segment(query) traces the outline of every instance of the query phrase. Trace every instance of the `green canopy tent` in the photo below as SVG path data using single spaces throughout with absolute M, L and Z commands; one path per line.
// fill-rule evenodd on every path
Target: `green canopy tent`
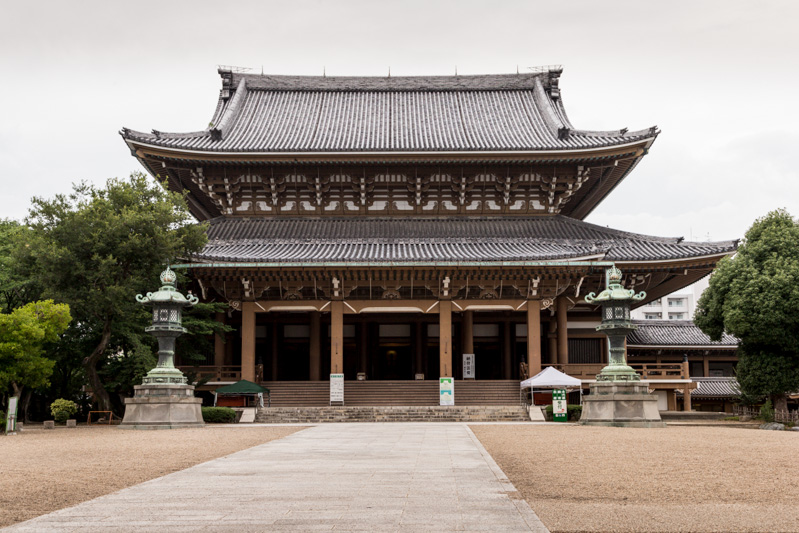
M 268 398 L 268 405 L 271 405 L 271 397 L 269 389 L 263 387 L 247 380 L 241 380 L 230 385 L 220 387 L 214 391 L 214 406 L 217 406 L 218 396 L 235 397 L 257 397 L 259 406 L 264 407 L 263 397 L 263 393 L 266 393 Z

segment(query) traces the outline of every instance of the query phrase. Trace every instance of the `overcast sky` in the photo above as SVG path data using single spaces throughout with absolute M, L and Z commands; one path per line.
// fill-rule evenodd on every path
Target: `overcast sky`
M 780 206 L 799 216 L 799 175 L 791 157 L 799 146 L 799 2 L 795 1 L 544 1 L 252 1 L 146 1 L 4 2 L 0 24 L 0 94 L 3 112 L 0 127 L 0 217 L 23 219 L 33 197 L 68 192 L 72 182 L 86 180 L 97 183 L 141 169 L 117 133 L 121 127 L 179 132 L 203 129 L 212 116 L 221 82 L 215 68 L 218 64 L 244 66 L 274 74 L 334 75 L 387 75 L 454 74 L 465 74 L 510 73 L 536 65 L 563 64 L 560 88 L 572 123 L 580 129 L 639 129 L 656 125 L 663 131 L 647 157 L 589 218 L 590 222 L 653 235 L 719 240 L 740 238 L 755 219 Z

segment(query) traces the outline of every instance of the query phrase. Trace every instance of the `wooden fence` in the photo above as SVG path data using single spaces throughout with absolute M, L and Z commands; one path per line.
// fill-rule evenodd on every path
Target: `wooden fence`
M 784 423 L 799 424 L 799 411 L 794 411 L 774 410 L 774 422 Z M 733 405 L 733 413 L 737 416 L 749 416 L 755 418 L 760 416 L 760 409 L 755 407 L 742 406 L 738 405 Z

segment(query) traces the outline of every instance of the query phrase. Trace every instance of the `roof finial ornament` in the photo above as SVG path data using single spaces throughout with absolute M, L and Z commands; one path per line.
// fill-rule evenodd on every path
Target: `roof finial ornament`
M 518 75 L 520 74 L 519 69 L 518 63 L 516 66 L 516 74 Z
M 455 76 L 459 75 L 458 74 L 457 64 L 456 66 L 455 64 Z
M 390 79 L 391 75 L 391 69 L 389 65 L 388 67 L 388 76 Z
M 264 75 L 263 66 L 262 64 L 261 69 L 261 76 L 263 76 Z
M 326 77 L 326 66 L 323 66 L 323 77 Z

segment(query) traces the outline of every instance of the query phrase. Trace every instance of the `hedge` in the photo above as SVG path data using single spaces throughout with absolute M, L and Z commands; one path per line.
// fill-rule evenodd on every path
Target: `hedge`
M 567 421 L 579 421 L 580 417 L 581 417 L 582 407 L 581 405 L 571 404 L 567 404 Z M 545 409 L 546 411 L 546 416 L 547 420 L 553 420 L 553 409 L 552 405 L 547 405 Z
M 202 414 L 204 422 L 209 423 L 231 423 L 235 421 L 236 417 L 236 413 L 233 409 L 226 407 L 202 407 Z

